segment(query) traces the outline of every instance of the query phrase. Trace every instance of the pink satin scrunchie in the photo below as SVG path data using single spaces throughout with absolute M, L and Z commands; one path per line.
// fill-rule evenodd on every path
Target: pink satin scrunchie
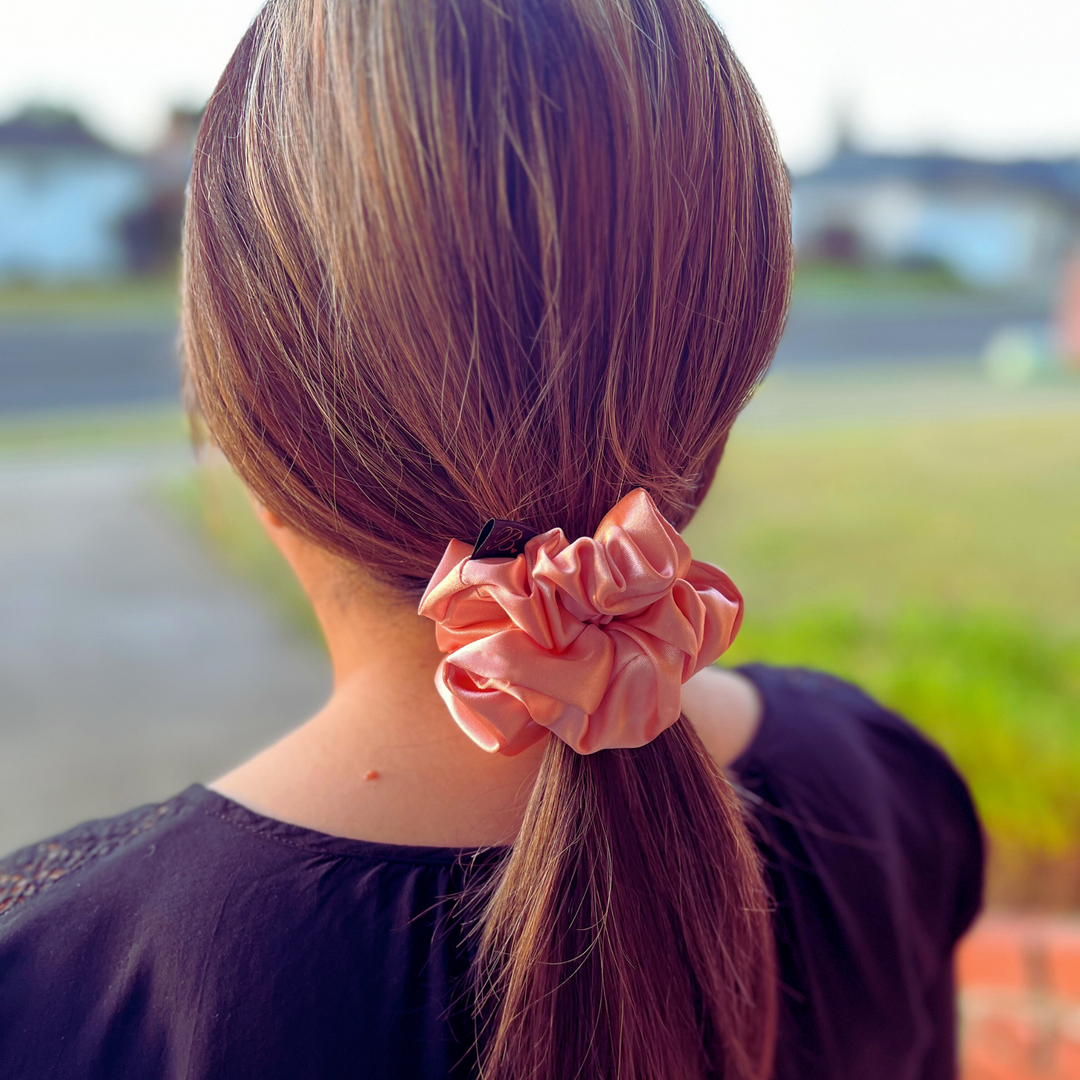
M 626 495 L 604 518 L 593 537 L 569 542 L 560 528 L 534 536 L 515 559 L 471 558 L 472 548 L 452 539 L 421 600 L 418 612 L 436 621 L 438 647 L 447 655 L 439 665 L 435 684 L 456 722 L 478 745 L 491 752 L 518 753 L 551 731 L 579 753 L 646 744 L 679 719 L 682 683 L 716 659 L 730 645 L 742 620 L 742 597 L 728 576 L 713 565 L 693 560 L 687 545 L 658 510 L 646 490 L 638 488 Z

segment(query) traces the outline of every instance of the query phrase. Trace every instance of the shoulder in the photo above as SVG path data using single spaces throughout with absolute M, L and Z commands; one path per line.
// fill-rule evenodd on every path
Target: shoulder
M 985 841 L 968 787 L 944 751 L 906 720 L 851 683 L 819 671 L 752 664 L 739 670 L 756 685 L 764 703 L 761 728 L 733 770 L 757 804 L 756 818 L 768 820 L 775 809 L 797 825 L 800 843 L 831 864 L 843 864 L 860 845 L 877 870 L 902 885 L 913 906 L 940 920 L 941 944 L 950 946 L 973 919 L 981 902 Z
M 382 1031 L 412 1025 L 387 1047 L 417 1046 L 416 1054 L 450 1053 L 445 1045 L 421 1047 L 414 1037 L 419 1018 L 406 1013 L 399 994 L 410 980 L 421 985 L 428 964 L 444 970 L 454 962 L 457 942 L 447 942 L 436 962 L 430 957 L 436 926 L 446 920 L 459 869 L 441 850 L 412 850 L 327 836 L 255 814 L 197 785 L 167 802 L 83 825 L 0 859 L 0 1075 L 67 1077 L 101 1076 L 227 1075 L 239 1078 L 345 1074 L 333 1061 L 356 1060 Z M 371 1075 L 393 1075 L 388 1064 Z M 412 1075 L 433 1074 L 419 1064 Z
M 767 762 L 772 769 L 809 755 L 816 760 L 831 761 L 838 752 L 846 765 L 862 758 L 863 764 L 871 765 L 879 752 L 878 741 L 894 746 L 904 756 L 922 758 L 952 771 L 945 755 L 906 721 L 856 685 L 822 671 L 796 667 L 778 667 L 757 663 L 737 669 L 757 687 L 763 703 L 763 718 L 759 736 L 744 756 L 747 764 Z
M 129 866 L 129 856 L 134 852 L 152 853 L 161 834 L 175 831 L 178 816 L 185 816 L 184 795 L 168 802 L 142 806 L 112 818 L 88 821 L 0 858 L 0 916 L 7 917 L 0 926 L 7 926 L 26 909 L 40 903 L 43 897 L 65 892 L 71 880 L 80 875 L 84 879 L 103 866 Z
M 858 686 L 823 672 L 800 668 L 751 664 L 738 669 L 757 687 L 763 705 L 761 725 L 752 743 L 734 765 L 734 771 L 813 800 L 822 800 L 822 811 L 852 809 L 860 819 L 889 803 L 908 805 L 913 796 L 932 800 L 921 806 L 922 814 L 959 814 L 967 828 L 979 825 L 966 784 L 944 751 L 903 717 L 881 704 Z
M 980 825 L 966 785 L 944 752 L 903 719 L 855 686 L 821 672 L 751 665 L 738 669 L 756 685 L 763 702 L 762 722 L 755 739 L 730 769 L 756 833 L 773 897 L 783 1004 L 777 1076 L 896 1077 L 953 1068 L 952 953 L 956 942 L 980 909 L 983 877 L 983 843 Z
M 156 978 L 148 978 L 145 943 L 152 939 L 165 941 L 169 964 L 175 965 L 180 941 L 198 934 L 197 920 L 178 918 L 176 879 L 185 854 L 200 846 L 197 837 L 202 823 L 197 804 L 184 793 L 165 803 L 143 806 L 112 818 L 86 822 L 0 859 L 0 1012 L 6 1020 L 0 1031 L 0 1070 L 6 1075 L 72 1076 L 101 1074 L 120 1019 L 136 1003 L 142 1021 L 132 1056 L 117 1058 L 139 1076 L 155 1066 L 164 1074 L 162 1035 L 150 1018 L 162 1005 Z
M 193 787 L 162 803 L 142 806 L 111 818 L 88 821 L 4 857 L 0 863 L 0 1001 L 10 1007 L 9 994 L 24 995 L 28 1001 L 64 988 L 56 997 L 75 1000 L 120 985 L 129 975 L 143 979 L 152 969 L 155 982 L 164 969 L 179 973 L 208 943 L 224 898 L 255 877 L 273 878 L 288 855 L 271 845 L 253 844 L 212 816 L 199 788 Z

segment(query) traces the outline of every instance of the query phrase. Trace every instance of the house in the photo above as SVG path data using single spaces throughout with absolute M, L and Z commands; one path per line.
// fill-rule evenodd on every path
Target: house
M 1040 160 L 985 161 L 946 154 L 888 154 L 863 151 L 844 140 L 831 160 L 818 170 L 793 177 L 793 225 L 796 249 L 801 258 L 837 261 L 943 265 L 963 282 L 976 286 L 1050 285 L 1057 278 L 1068 253 L 1080 236 L 1080 157 Z
M 146 198 L 147 176 L 144 164 L 138 157 L 119 151 L 90 132 L 74 112 L 32 105 L 0 125 L 0 279 L 23 278 L 54 280 L 117 274 L 128 268 L 128 254 L 120 225 L 123 218 Z
M 121 220 L 120 225 L 127 251 L 128 270 L 142 274 L 168 270 L 174 267 L 179 253 L 187 183 L 191 170 L 196 137 L 202 113 L 200 109 L 173 108 L 162 136 L 143 159 L 146 182 L 142 200 Z

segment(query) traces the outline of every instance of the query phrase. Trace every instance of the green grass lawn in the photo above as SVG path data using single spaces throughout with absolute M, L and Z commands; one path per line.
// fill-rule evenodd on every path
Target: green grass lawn
M 37 282 L 7 282 L 0 286 L 0 321 L 83 319 L 155 319 L 175 317 L 179 310 L 178 276 L 174 273 L 142 277 L 123 277 L 94 279 L 45 285 Z
M 4 417 L 0 424 L 0 455 L 35 453 L 71 455 L 122 449 L 138 449 L 163 446 L 182 446 L 186 440 L 187 423 L 176 405 L 152 405 L 98 410 L 77 409 L 24 413 Z
M 856 681 L 912 720 L 947 749 L 968 778 L 995 847 L 992 895 L 1013 903 L 1080 904 L 1080 411 L 1038 416 L 884 423 L 827 429 L 748 427 L 733 436 L 717 485 L 686 534 L 697 556 L 724 565 L 744 591 L 748 605 L 744 629 L 725 662 L 756 660 L 819 667 Z M 237 483 L 219 466 L 172 488 L 170 500 L 215 537 L 230 563 L 273 591 L 284 614 L 307 633 L 318 634 L 303 597 L 254 521 Z
M 1080 631 L 1080 412 L 1060 414 L 847 425 L 837 430 L 736 429 L 713 491 L 686 534 L 697 553 L 729 565 L 742 583 L 754 618 L 769 620 L 806 605 L 843 604 L 869 616 L 883 615 L 911 602 L 932 602 L 948 610 L 997 609 L 1062 630 Z
M 976 291 L 966 286 L 944 266 L 902 267 L 892 265 L 852 264 L 800 260 L 794 278 L 794 297 L 804 300 L 857 302 L 861 300 L 873 300 L 896 304 L 929 297 L 964 297 L 977 295 Z
M 178 270 L 142 277 L 118 276 L 43 284 L 35 281 L 9 282 L 0 285 L 0 320 L 20 319 L 169 317 L 175 315 L 179 307 Z M 817 263 L 800 264 L 795 276 L 795 297 L 812 302 L 885 302 L 892 305 L 934 298 L 964 298 L 974 295 L 945 270 L 937 267 L 915 268 Z

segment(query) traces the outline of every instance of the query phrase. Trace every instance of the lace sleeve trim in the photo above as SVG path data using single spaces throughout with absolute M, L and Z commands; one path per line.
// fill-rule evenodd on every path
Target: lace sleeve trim
M 88 822 L 60 835 L 20 850 L 0 860 L 0 917 L 80 868 L 113 852 L 130 840 L 152 828 L 173 810 L 175 803 L 171 801 L 160 805 L 144 806 L 113 819 Z

